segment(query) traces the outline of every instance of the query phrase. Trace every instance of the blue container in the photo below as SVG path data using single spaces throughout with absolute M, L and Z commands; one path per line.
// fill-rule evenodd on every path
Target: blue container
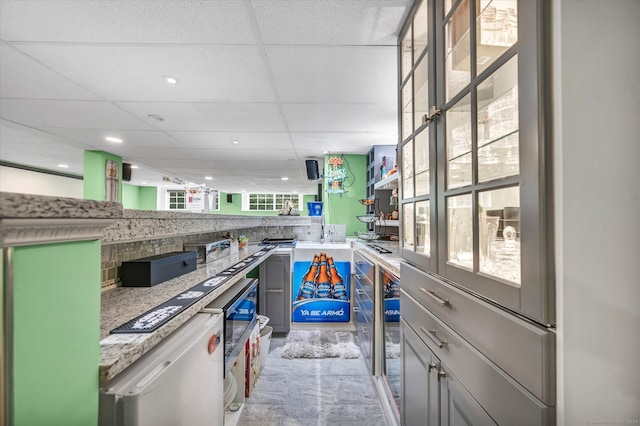
M 322 207 L 323 203 L 321 202 L 307 202 L 307 206 L 309 211 L 309 216 L 321 216 L 322 214 Z

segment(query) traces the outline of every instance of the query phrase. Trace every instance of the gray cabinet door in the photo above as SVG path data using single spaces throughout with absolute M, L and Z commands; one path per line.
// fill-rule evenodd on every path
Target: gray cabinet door
M 497 425 L 492 419 L 482 408 L 479 404 L 462 386 L 458 380 L 452 375 L 446 366 L 441 366 L 439 373 L 439 377 L 441 384 L 441 413 L 442 425 L 451 426 L 472 426 Z
M 290 328 L 291 302 L 291 254 L 273 254 L 264 262 L 260 265 L 259 308 L 260 313 L 270 318 L 269 324 L 273 329 L 274 332 L 289 332 Z
M 402 318 L 400 322 L 401 338 L 401 351 L 402 355 L 401 362 L 401 417 L 403 425 L 412 426 L 439 425 L 439 418 L 440 396 L 438 378 L 439 361 L 406 322 Z

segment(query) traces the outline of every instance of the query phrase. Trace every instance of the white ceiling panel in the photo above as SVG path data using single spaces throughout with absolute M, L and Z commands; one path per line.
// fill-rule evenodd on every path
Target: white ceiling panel
M 151 130 L 150 126 L 132 116 L 116 106 L 108 102 L 90 101 L 40 100 L 6 99 L 0 99 L 0 112 L 1 118 L 28 126 L 41 127 L 60 127 L 106 129 L 126 129 Z
M 254 43 L 254 38 L 244 1 L 216 1 L 117 0 L 80 0 L 3 0 L 0 4 L 0 34 L 4 40 L 17 41 L 42 41 L 80 43 L 216 43 L 228 43 L 245 44 Z
M 247 150 L 258 149 L 267 147 L 275 149 L 291 149 L 292 145 L 288 133 L 280 132 L 274 132 L 272 133 L 264 132 L 169 132 L 167 133 L 186 146 L 193 148 L 212 148 L 229 149 L 233 147 L 233 150 L 245 152 Z M 236 139 L 239 143 L 236 145 L 231 142 Z
M 397 128 L 396 104 L 335 104 L 329 103 L 317 104 L 288 103 L 283 105 L 284 112 L 291 131 L 298 132 L 370 132 L 394 132 Z
M 158 148 L 161 147 L 174 147 L 177 145 L 181 145 L 180 142 L 164 133 L 159 131 L 154 131 L 118 130 L 117 132 L 99 129 L 48 128 L 43 128 L 44 131 L 87 146 L 93 149 L 103 149 L 107 151 L 114 146 L 112 143 L 105 141 L 104 137 L 113 136 L 115 132 L 124 142 L 120 145 L 124 150 L 128 147 Z
M 206 149 L 197 149 L 196 151 L 200 154 L 201 158 L 206 159 L 214 160 L 218 162 L 223 161 L 242 161 L 249 167 L 250 163 L 252 168 L 256 165 L 264 165 L 264 167 L 271 167 L 275 162 L 290 161 L 297 161 L 295 154 L 289 149 L 271 149 L 263 147 L 259 151 L 253 150 Z M 251 158 L 259 158 L 259 160 L 251 160 Z
M 2 97 L 9 98 L 69 99 L 90 100 L 99 100 L 96 95 L 54 71 L 50 68 L 34 60 L 19 50 L 4 44 L 0 44 L 0 92 Z
M 397 62 L 397 51 L 395 47 L 365 46 L 334 46 L 328 47 L 320 46 L 311 48 L 299 46 L 288 47 L 267 47 L 267 52 L 280 98 L 284 102 L 352 102 L 375 103 L 395 103 L 397 99 L 397 73 L 394 67 L 389 65 Z
M 270 103 L 170 103 L 122 102 L 117 104 L 124 109 L 139 117 L 145 117 L 149 114 L 158 114 L 165 118 L 164 122 L 154 124 L 157 128 L 167 131 L 254 131 L 281 132 L 285 130 L 285 126 L 276 104 Z
M 334 132 L 336 133 L 293 133 L 292 136 L 294 143 L 294 147 L 298 153 L 303 156 L 308 153 L 316 152 L 317 147 L 321 146 L 326 151 L 330 153 L 342 152 L 355 153 L 366 153 L 373 145 L 396 145 L 397 137 L 396 133 L 376 133 L 372 132 L 348 133 Z
M 253 0 L 252 4 L 262 39 L 265 44 L 335 45 L 396 45 L 397 39 L 398 25 L 411 2 L 410 0 L 352 1 L 338 0 L 301 0 L 295 1 L 285 0 L 271 1 Z
M 126 101 L 214 101 L 218 102 L 237 101 L 273 101 L 274 97 L 261 55 L 256 46 L 135 46 L 127 45 L 105 46 L 31 44 L 18 46 L 25 52 L 107 100 Z M 176 76 L 179 80 L 178 84 L 171 85 L 162 80 L 164 75 Z

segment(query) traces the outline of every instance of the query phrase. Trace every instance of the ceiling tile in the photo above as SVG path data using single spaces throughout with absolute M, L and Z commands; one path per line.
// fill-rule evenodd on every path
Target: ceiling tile
M 61 127 L 107 129 L 127 129 L 152 130 L 147 124 L 108 102 L 90 101 L 37 100 L 0 99 L 0 113 L 3 119 L 16 122 L 27 126 L 40 127 Z
M 284 0 L 274 0 L 270 1 L 254 0 L 252 4 L 262 39 L 265 44 L 336 45 L 361 45 L 365 44 L 396 45 L 399 24 L 411 0 L 386 0 L 373 1 L 351 0 L 300 0 L 296 1 Z
M 291 47 L 270 47 L 266 49 L 280 99 L 285 102 L 334 102 L 395 103 L 397 99 L 397 74 L 395 66 L 397 58 L 397 51 L 395 47 L 365 46 L 329 46 L 310 47 L 295 46 Z
M 244 152 L 248 150 L 257 149 L 267 147 L 275 149 L 291 149 L 292 145 L 288 133 L 280 132 L 209 132 L 203 131 L 201 132 L 169 132 L 167 133 L 184 145 L 191 148 L 204 148 L 231 149 Z M 238 140 L 240 144 L 234 145 L 231 141 Z
M 282 106 L 291 131 L 300 132 L 391 132 L 397 131 L 397 108 L 395 104 L 382 104 L 378 105 L 366 104 L 334 104 L 330 103 L 318 104 L 287 103 Z
M 31 44 L 18 47 L 57 72 L 77 82 L 106 100 L 123 101 L 214 101 L 218 102 L 271 101 L 275 99 L 259 49 L 254 46 L 148 46 L 133 45 L 102 46 Z M 164 75 L 176 76 L 180 81 L 175 85 L 171 85 L 162 80 Z
M 137 116 L 144 117 L 151 113 L 160 115 L 165 118 L 165 122 L 154 124 L 158 128 L 169 132 L 182 131 L 252 131 L 281 132 L 285 130 L 285 126 L 276 104 L 267 103 L 156 103 L 120 102 L 119 106 Z
M 151 43 L 155 44 L 180 43 L 254 43 L 253 31 L 248 18 L 246 4 L 241 1 L 217 1 L 117 0 L 46 0 L 3 0 L 0 4 L 0 26 L 2 39 L 12 41 L 43 41 L 77 43 Z
M 374 145 L 397 145 L 397 137 L 396 133 L 375 132 L 355 132 L 353 133 L 341 132 L 328 133 L 318 132 L 316 133 L 292 133 L 294 147 L 300 155 L 316 152 L 318 146 L 330 153 L 355 153 L 362 154 L 367 152 Z
M 0 66 L 2 70 L 0 74 L 0 96 L 4 98 L 24 98 L 57 99 L 99 100 L 98 96 L 82 87 L 48 67 L 34 60 L 17 49 L 4 44 L 0 44 Z
M 114 131 L 98 129 L 55 128 L 43 128 L 43 130 L 49 133 L 86 146 L 90 149 L 110 150 L 114 145 L 112 143 L 105 141 L 104 137 L 113 136 Z M 129 147 L 155 148 L 164 147 L 174 147 L 182 144 L 175 139 L 160 131 L 154 131 L 118 130 L 116 135 L 124 141 L 119 147 L 126 150 Z

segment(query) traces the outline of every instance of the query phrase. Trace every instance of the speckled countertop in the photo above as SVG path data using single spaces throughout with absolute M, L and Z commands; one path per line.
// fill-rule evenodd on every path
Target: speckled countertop
M 245 249 L 241 249 L 238 253 L 198 266 L 197 270 L 154 286 L 134 288 L 119 287 L 103 293 L 101 299 L 101 359 L 99 373 L 100 383 L 107 382 L 134 362 L 183 324 L 204 307 L 226 291 L 230 287 L 244 278 L 249 269 L 242 271 L 155 331 L 150 333 L 109 334 L 111 330 L 183 292 L 263 248 L 255 244 L 251 244 Z M 266 255 L 256 261 L 254 268 L 270 256 Z
M 352 243 L 353 248 L 358 250 L 362 254 L 389 271 L 399 278 L 400 278 L 400 264 L 401 258 L 399 255 L 399 242 L 383 241 L 376 240 L 371 242 L 355 241 Z M 374 244 L 385 248 L 392 251 L 392 253 L 386 254 L 382 254 L 367 246 L 368 243 Z

